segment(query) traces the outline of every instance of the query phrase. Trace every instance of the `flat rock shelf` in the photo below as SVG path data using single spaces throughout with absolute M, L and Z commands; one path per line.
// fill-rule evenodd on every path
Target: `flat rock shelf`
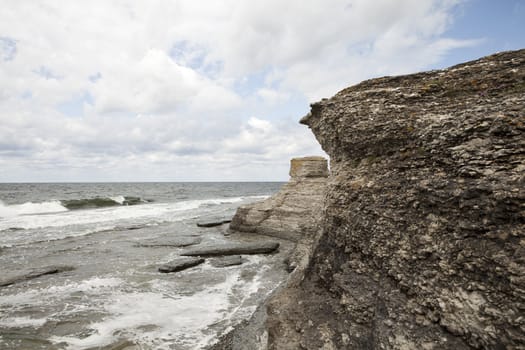
M 181 271 L 191 267 L 197 266 L 198 265 L 204 263 L 205 260 L 201 258 L 187 257 L 182 257 L 173 260 L 166 264 L 162 265 L 157 270 L 162 273 L 169 273 Z
M 239 243 L 229 243 L 213 246 L 207 246 L 197 247 L 185 251 L 180 254 L 183 256 L 220 256 L 231 255 L 254 254 L 267 254 L 276 251 L 279 247 L 279 242 L 271 241 L 261 242 Z

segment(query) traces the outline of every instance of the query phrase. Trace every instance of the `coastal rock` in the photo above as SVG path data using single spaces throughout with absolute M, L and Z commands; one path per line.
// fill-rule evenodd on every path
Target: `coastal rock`
M 201 258 L 186 257 L 182 257 L 173 260 L 166 264 L 161 265 L 158 269 L 159 272 L 165 273 L 169 273 L 181 271 L 191 267 L 196 266 L 204 262 L 205 260 Z
M 309 126 L 331 159 L 331 171 L 321 223 L 322 229 L 310 262 L 303 275 L 288 284 L 268 305 L 268 349 L 525 349 L 525 50 L 497 54 L 446 69 L 403 76 L 372 79 L 343 90 L 330 99 L 313 104 L 310 113 L 301 121 Z
M 240 265 L 243 263 L 242 257 L 239 255 L 232 255 L 230 256 L 226 256 L 214 259 L 210 262 L 212 266 L 217 267 L 226 267 Z
M 29 272 L 22 273 L 18 275 L 13 276 L 9 276 L 3 279 L 0 279 L 0 287 L 8 286 L 17 283 L 26 281 L 40 277 L 45 275 L 56 274 L 62 272 L 70 271 L 74 269 L 74 267 L 68 266 L 46 266 L 48 267 L 37 268 L 27 271 Z
M 185 247 L 198 244 L 201 242 L 201 238 L 191 237 L 179 237 L 177 238 L 173 238 L 168 240 L 166 239 L 157 239 L 139 242 L 134 246 L 141 247 Z
M 197 222 L 196 226 L 197 225 L 199 227 L 204 227 L 206 228 L 220 226 L 224 224 L 229 223 L 233 220 L 229 219 L 219 218 L 209 218 L 202 221 Z
M 306 237 L 312 237 L 316 230 L 325 189 L 328 172 L 327 160 L 321 157 L 304 157 L 291 159 L 290 178 L 289 182 L 283 186 L 277 194 L 263 201 L 239 207 L 230 225 L 230 229 L 245 232 L 251 232 L 291 240 L 296 242 Z
M 212 246 L 203 246 L 192 248 L 180 254 L 183 256 L 220 256 L 231 255 L 254 254 L 266 254 L 271 253 L 277 250 L 279 246 L 279 242 L 267 241 L 261 241 L 263 242 L 258 242 L 240 243 L 242 242 L 220 244 Z

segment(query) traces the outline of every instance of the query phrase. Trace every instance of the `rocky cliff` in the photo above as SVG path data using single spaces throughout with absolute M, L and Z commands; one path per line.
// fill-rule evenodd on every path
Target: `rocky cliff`
M 239 207 L 229 227 L 233 230 L 258 233 L 290 240 L 297 242 L 304 238 L 310 238 L 316 230 L 321 208 L 328 175 L 327 159 L 320 157 L 304 157 L 291 159 L 290 178 L 288 183 L 284 185 L 278 193 L 264 201 L 259 202 Z
M 330 99 L 313 104 L 310 112 L 301 122 L 309 126 L 331 159 L 331 171 L 322 221 L 323 228 L 309 265 L 303 276 L 274 297 L 268 308 L 269 349 L 525 349 L 525 50 L 498 54 L 447 69 L 404 76 L 373 79 L 343 90 Z

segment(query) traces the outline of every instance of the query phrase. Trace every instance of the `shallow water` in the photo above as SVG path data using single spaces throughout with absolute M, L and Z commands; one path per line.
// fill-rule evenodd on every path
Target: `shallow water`
M 198 228 L 195 222 L 208 217 L 230 217 L 238 205 L 263 198 L 277 191 L 281 184 L 275 183 L 251 184 L 110 184 L 16 185 L 0 184 L 0 262 L 2 277 L 23 274 L 36 267 L 63 265 L 72 266 L 73 270 L 45 276 L 0 288 L 0 349 L 89 349 L 108 348 L 171 349 L 201 349 L 241 320 L 250 316 L 257 304 L 286 277 L 281 258 L 289 247 L 285 243 L 278 254 L 245 256 L 243 265 L 223 268 L 213 268 L 209 259 L 203 264 L 178 273 L 164 274 L 157 272 L 158 266 L 177 257 L 185 249 L 167 246 L 149 247 L 143 244 L 197 239 L 203 244 L 215 244 L 230 240 L 251 240 L 258 239 L 247 235 L 225 236 L 227 225 L 211 228 Z M 62 210 L 60 202 L 69 199 L 103 197 L 108 198 L 122 196 L 135 196 L 152 201 L 130 206 L 116 206 L 79 210 Z M 42 207 L 46 207 L 47 213 L 42 213 Z

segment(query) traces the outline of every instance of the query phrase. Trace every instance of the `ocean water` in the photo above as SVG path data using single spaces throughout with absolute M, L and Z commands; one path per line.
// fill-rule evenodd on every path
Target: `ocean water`
M 229 235 L 227 225 L 211 228 L 199 228 L 196 223 L 207 218 L 231 218 L 239 205 L 263 199 L 278 191 L 283 183 L 136 183 L 76 184 L 0 184 L 0 280 L 29 273 L 35 269 L 50 266 L 69 266 L 71 270 L 39 277 L 0 288 L 0 349 L 203 349 L 237 323 L 251 315 L 260 300 L 269 294 L 286 276 L 279 254 L 243 256 L 243 265 L 220 268 L 213 266 L 209 259 L 202 265 L 177 273 L 162 274 L 157 271 L 158 266 L 175 258 L 186 248 L 169 245 L 190 240 L 211 245 L 233 240 L 252 240 L 257 238 L 246 235 Z

